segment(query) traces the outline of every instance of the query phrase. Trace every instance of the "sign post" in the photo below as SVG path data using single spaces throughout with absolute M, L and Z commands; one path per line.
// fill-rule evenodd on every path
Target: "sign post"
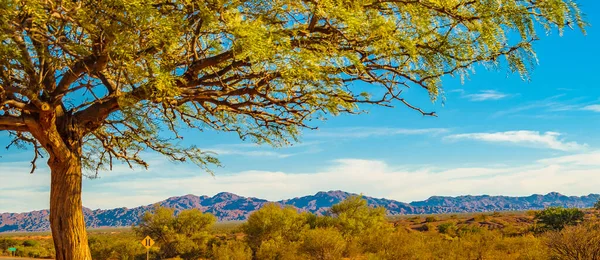
M 16 256 L 16 249 L 15 247 L 11 247 L 7 249 L 9 250 L 7 251 L 11 252 L 12 257 L 13 256 Z
M 142 245 L 146 248 L 147 254 L 147 258 L 145 259 L 149 260 L 149 249 L 153 246 L 155 242 L 148 236 L 141 241 Z

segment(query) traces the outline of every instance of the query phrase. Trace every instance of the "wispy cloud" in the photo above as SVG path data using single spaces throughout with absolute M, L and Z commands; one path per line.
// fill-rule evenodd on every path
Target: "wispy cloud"
M 535 110 L 536 112 L 535 116 L 539 117 L 541 113 L 547 113 L 571 111 L 583 110 L 594 111 L 600 111 L 600 105 L 596 105 L 587 101 L 584 102 L 585 98 L 581 97 L 570 99 L 563 99 L 567 94 L 561 94 L 553 96 L 544 99 L 526 103 L 523 105 L 504 110 L 499 111 L 493 114 L 493 117 L 496 117 L 521 114 L 526 111 L 531 111 Z
M 450 93 L 457 93 L 464 94 L 465 92 L 465 90 L 463 89 L 454 89 L 447 91 Z
M 463 96 L 466 98 L 472 101 L 477 101 L 475 102 L 493 100 L 498 100 L 506 98 L 510 96 L 511 95 L 507 94 L 493 90 L 483 90 L 476 94 L 470 94 Z
M 266 157 L 283 158 L 287 158 L 296 155 L 295 153 L 287 153 L 265 150 L 243 150 L 223 149 L 219 149 L 217 148 L 213 149 L 209 148 L 205 150 L 208 150 L 217 154 L 218 155 L 237 155 L 255 157 Z
M 223 156 L 236 155 L 251 157 L 261 157 L 282 158 L 286 158 L 297 155 L 317 152 L 321 150 L 316 146 L 321 142 L 305 142 L 294 144 L 288 147 L 275 148 L 265 145 L 260 145 L 252 143 L 230 144 L 223 144 L 205 148 L 204 150 L 216 153 L 218 156 L 223 155 Z M 298 150 L 297 148 L 303 148 L 302 150 Z
M 546 148 L 563 151 L 574 151 L 586 149 L 588 144 L 580 144 L 576 142 L 567 142 L 559 138 L 562 134 L 555 132 L 547 132 L 543 133 L 536 131 L 530 131 L 523 130 L 519 131 L 511 131 L 491 133 L 476 133 L 458 134 L 447 136 L 446 139 L 451 140 L 463 140 L 468 139 L 486 142 L 501 143 L 506 143 L 523 146 L 537 148 Z
M 600 104 L 596 104 L 594 105 L 589 105 L 582 108 L 582 110 L 597 112 L 600 112 Z
M 556 164 L 576 166 L 600 166 L 600 151 L 593 151 L 593 152 L 578 154 L 558 157 L 538 160 L 539 163 L 550 164 Z
M 347 127 L 349 128 L 344 128 L 324 129 L 312 131 L 307 133 L 306 136 L 321 137 L 327 137 L 332 138 L 336 137 L 341 138 L 362 138 L 382 136 L 407 135 L 436 135 L 446 133 L 450 130 L 443 128 L 426 128 L 418 129 L 398 128 L 376 127 Z

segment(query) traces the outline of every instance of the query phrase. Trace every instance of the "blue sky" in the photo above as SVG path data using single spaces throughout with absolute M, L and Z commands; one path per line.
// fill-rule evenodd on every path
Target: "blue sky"
M 600 86 L 598 82 L 600 50 L 600 2 L 584 1 L 581 5 L 591 24 L 585 37 L 578 31 L 566 31 L 562 38 L 554 31 L 535 44 L 539 65 L 532 71 L 530 81 L 526 82 L 505 70 L 487 71 L 480 68 L 463 84 L 456 78 L 444 78 L 445 103 L 432 103 L 423 91 L 408 92 L 412 104 L 438 112 L 439 118 L 425 117 L 400 105 L 396 108 L 362 107 L 369 112 L 361 115 L 345 115 L 316 123 L 318 130 L 304 132 L 301 142 L 290 147 L 277 149 L 240 142 L 234 135 L 223 133 L 190 133 L 186 139 L 203 148 L 217 152 L 224 167 L 214 168 L 216 175 L 211 176 L 191 165 L 170 163 L 158 155 L 147 154 L 150 170 L 132 170 L 120 165 L 112 172 L 102 172 L 99 179 L 84 180 L 84 205 L 91 208 L 131 207 L 185 194 L 210 195 L 223 191 L 275 200 L 310 194 L 323 190 L 342 190 L 404 201 L 422 200 L 434 195 L 490 194 L 495 195 L 525 195 L 555 191 L 570 195 L 600 193 Z M 48 208 L 49 172 L 46 166 L 29 175 L 30 152 L 26 151 L 1 149 L 0 157 L 0 212 L 18 212 Z M 6 143 L 6 136 L 2 133 L 0 140 Z

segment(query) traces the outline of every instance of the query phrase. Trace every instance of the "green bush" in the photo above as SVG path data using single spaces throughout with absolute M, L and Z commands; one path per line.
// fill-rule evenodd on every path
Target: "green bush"
M 23 241 L 22 245 L 25 247 L 35 247 L 39 245 L 39 242 L 34 240 L 27 240 Z
M 443 223 L 439 225 L 438 225 L 437 229 L 439 233 L 444 234 L 446 234 L 450 236 L 456 236 L 457 234 L 458 228 L 457 228 L 455 223 L 451 222 L 446 222 L 448 223 Z
M 535 219 L 539 226 L 537 227 L 539 231 L 554 230 L 562 230 L 565 226 L 576 225 L 582 222 L 586 213 L 578 209 L 574 208 L 549 207 L 535 214 Z
M 306 230 L 303 234 L 299 250 L 306 255 L 308 259 L 323 260 L 336 260 L 341 258 L 346 246 L 346 242 L 339 231 L 334 228 L 317 228 L 319 229 Z
M 333 206 L 330 210 L 330 214 L 337 226 L 344 236 L 355 236 L 374 229 L 387 227 L 391 226 L 386 218 L 386 211 L 384 207 L 373 208 L 368 206 L 367 201 L 358 196 L 352 196 Z
M 141 239 L 146 236 L 154 237 L 160 249 L 158 253 L 161 258 L 166 258 L 181 257 L 185 259 L 196 259 L 202 256 L 206 256 L 209 252 L 207 243 L 210 238 L 209 230 L 216 221 L 216 218 L 210 214 L 205 214 L 197 209 L 183 210 L 176 217 L 173 209 L 156 206 L 153 213 L 147 212 L 142 218 L 139 225 L 134 229 Z
M 247 236 L 249 246 L 256 251 L 266 241 L 272 241 L 268 243 L 279 245 L 288 242 L 297 242 L 300 238 L 300 234 L 305 230 L 309 228 L 308 221 L 308 215 L 298 213 L 294 208 L 288 207 L 283 208 L 276 204 L 271 203 L 264 206 L 250 215 L 246 223 L 242 226 L 242 230 Z
M 278 237 L 271 239 L 262 241 L 262 242 L 256 251 L 256 259 L 259 260 L 305 260 L 305 257 L 298 252 L 299 242 L 292 242 L 282 239 L 282 237 Z
M 2 249 L 4 251 L 11 247 L 13 247 L 19 244 L 16 240 L 4 238 L 0 238 L 0 249 Z
M 214 244 L 212 247 L 212 255 L 211 259 L 216 260 L 252 260 L 252 251 L 248 245 L 245 242 L 233 240 L 219 245 Z

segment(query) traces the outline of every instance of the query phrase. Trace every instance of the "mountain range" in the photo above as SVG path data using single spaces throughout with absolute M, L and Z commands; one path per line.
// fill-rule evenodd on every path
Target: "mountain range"
M 388 215 L 421 214 L 503 211 L 519 210 L 540 209 L 550 206 L 555 206 L 585 208 L 592 207 L 594 203 L 600 199 L 600 194 L 592 194 L 584 196 L 567 196 L 554 192 L 543 195 L 536 194 L 524 197 L 494 196 L 483 195 L 479 196 L 460 196 L 456 197 L 434 196 L 426 200 L 407 203 L 387 199 L 364 196 L 370 206 L 386 207 Z M 270 201 L 252 197 L 245 197 L 230 193 L 222 192 L 212 197 L 189 195 L 174 197 L 155 203 L 165 207 L 174 208 L 176 212 L 186 209 L 195 208 L 213 214 L 221 221 L 245 220 L 249 214 L 261 207 Z M 123 227 L 135 225 L 144 213 L 153 209 L 153 204 L 131 208 L 118 208 L 105 210 L 101 209 L 93 210 L 87 208 L 83 209 L 88 228 L 117 227 Z M 0 232 L 41 231 L 49 230 L 48 210 L 43 210 L 24 213 L 0 213 Z M 314 195 L 299 197 L 274 202 L 283 205 L 290 205 L 301 211 L 308 211 L 320 215 L 325 214 L 331 206 L 355 194 L 342 191 L 331 191 L 327 192 L 319 192 Z

